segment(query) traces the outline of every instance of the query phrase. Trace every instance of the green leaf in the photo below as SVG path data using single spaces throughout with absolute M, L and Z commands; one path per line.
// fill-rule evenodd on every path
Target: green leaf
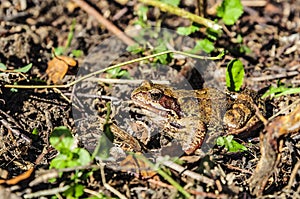
M 74 147 L 75 143 L 75 142 L 70 130 L 67 127 L 63 126 L 59 126 L 61 127 L 56 127 L 53 131 L 50 136 L 50 144 L 56 149 L 61 152 L 64 152 L 65 149 L 69 149 L 69 150 Z
M 225 54 L 225 50 L 223 50 L 220 52 L 219 53 L 217 56 L 218 59 L 222 59 L 222 58 Z
M 38 135 L 39 133 L 37 128 L 34 128 L 32 132 L 33 135 Z
M 145 22 L 147 21 L 147 13 L 149 9 L 147 6 L 141 5 L 143 6 L 139 6 L 136 15 L 137 13 L 138 19 L 138 21 L 141 26 L 142 24 L 142 27 L 146 26 Z
M 178 6 L 180 2 L 180 0 L 161 0 L 161 2 L 168 4 L 173 6 L 178 7 Z
M 75 193 L 75 197 L 78 198 L 82 195 L 83 195 L 84 191 L 85 186 L 84 188 L 84 186 L 80 184 L 76 184 L 74 187 Z
M 296 94 L 300 93 L 300 87 L 292 88 L 280 83 L 279 81 L 278 85 L 279 83 L 278 87 L 275 87 L 271 86 L 267 92 L 262 96 L 262 98 L 266 98 L 268 96 L 275 97 L 279 97 L 285 95 L 292 94 Z
M 237 59 L 232 59 L 228 64 L 226 70 L 226 85 L 229 91 L 239 91 L 243 83 L 244 75 L 244 69 L 243 65 L 241 61 Z
M 192 26 L 184 27 L 179 27 L 177 28 L 177 32 L 180 36 L 181 35 L 187 36 L 199 30 L 199 27 L 194 25 L 190 25 Z
M 204 40 L 200 40 L 196 42 L 196 46 L 195 47 L 196 49 L 200 49 L 207 53 L 211 53 L 214 49 L 214 44 L 212 42 L 207 39 L 202 39 Z
M 218 37 L 222 35 L 222 29 L 214 30 L 216 29 L 208 28 L 206 31 L 207 38 L 213 41 L 215 41 L 219 38 Z
M 23 67 L 16 69 L 12 70 L 15 72 L 18 72 L 25 73 L 29 71 L 32 67 L 32 63 L 29 64 Z
M 85 149 L 81 148 L 77 148 L 72 152 L 78 155 L 78 158 L 76 162 L 77 162 L 77 166 L 78 166 L 82 165 L 81 166 L 89 164 L 91 162 L 91 158 L 90 153 Z
M 82 50 L 72 50 L 71 54 L 75 57 L 77 58 L 82 56 L 84 54 Z
M 107 78 L 125 78 L 130 79 L 130 76 L 128 71 L 120 68 L 119 66 L 118 68 L 114 68 L 114 69 L 107 70 L 108 76 L 107 74 Z
M 54 54 L 57 56 L 59 56 L 63 54 L 65 50 L 65 47 L 60 46 L 55 48 L 54 49 Z
M 106 199 L 110 198 L 106 196 L 102 193 L 98 193 L 97 196 L 91 196 L 85 199 Z
M 234 140 L 233 139 L 233 135 L 229 135 L 229 136 L 222 137 L 218 137 L 217 140 L 217 145 L 220 146 L 224 146 L 229 152 L 233 152 L 246 151 L 247 149 L 244 145 L 240 144 Z
M 133 54 L 137 54 L 145 51 L 146 50 L 141 47 L 140 46 L 140 45 L 136 43 L 136 44 L 129 46 L 126 48 L 127 51 L 133 53 Z
M 291 88 L 287 89 L 284 91 L 276 95 L 275 96 L 275 97 L 279 97 L 284 95 L 293 94 L 299 94 L 300 92 L 300 87 L 296 88 Z
M 53 168 L 60 169 L 68 167 L 68 157 L 66 155 L 62 154 L 58 154 L 55 158 L 51 160 L 50 167 L 51 168 Z
M 63 194 L 67 199 L 79 199 L 81 195 L 82 196 L 84 192 L 84 186 L 80 184 L 76 184 L 78 183 L 74 184 L 70 187 L 70 188 L 66 190 Z
M 10 91 L 13 92 L 18 92 L 18 89 L 14 88 L 11 88 Z M 14 82 L 14 85 L 18 85 L 18 83 L 16 82 Z
M 246 54 L 251 53 L 251 49 L 248 47 L 244 45 L 241 45 L 239 49 L 239 51 L 241 54 L 246 53 Z
M 7 70 L 7 68 L 5 64 L 1 63 L 0 64 L 0 70 Z
M 223 0 L 222 4 L 217 9 L 217 16 L 221 17 L 226 25 L 233 25 L 243 13 L 243 7 L 240 1 L 241 0 Z
M 243 37 L 239 34 L 238 33 L 236 40 L 237 43 L 242 43 L 243 39 Z
M 158 62 L 157 61 L 162 64 L 165 65 L 167 65 L 169 62 L 170 55 L 166 54 L 162 54 L 164 55 L 157 56 L 154 58 L 154 62 Z M 166 44 L 162 41 L 159 46 L 155 47 L 153 53 L 158 53 L 163 52 L 167 50 Z

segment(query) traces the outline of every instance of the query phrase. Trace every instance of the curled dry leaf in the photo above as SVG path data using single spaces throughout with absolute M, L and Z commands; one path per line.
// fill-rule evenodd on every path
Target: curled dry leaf
M 281 116 L 276 118 L 266 126 L 266 133 L 262 133 L 260 136 L 260 145 L 261 157 L 254 172 L 249 181 L 250 189 L 252 193 L 257 196 L 261 196 L 266 186 L 269 181 L 270 176 L 276 171 L 276 167 L 280 159 L 279 146 L 279 141 L 281 137 L 294 133 L 299 133 L 300 129 L 300 104 L 291 113 L 285 116 Z
M 51 81 L 55 84 L 60 84 L 67 72 L 69 67 L 75 67 L 77 64 L 76 60 L 73 59 L 73 58 L 65 56 L 55 56 L 53 59 L 48 62 L 48 66 L 46 72 L 46 73 L 49 77 L 50 81 Z

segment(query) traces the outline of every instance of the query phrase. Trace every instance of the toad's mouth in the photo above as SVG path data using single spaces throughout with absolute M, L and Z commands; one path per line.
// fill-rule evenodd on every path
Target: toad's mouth
M 151 112 L 163 117 L 168 117 L 166 116 L 172 115 L 172 111 L 161 106 L 157 105 L 153 103 L 147 103 L 143 101 L 133 98 L 132 99 L 133 101 L 135 105 L 136 105 L 142 108 L 143 109 L 144 109 Z

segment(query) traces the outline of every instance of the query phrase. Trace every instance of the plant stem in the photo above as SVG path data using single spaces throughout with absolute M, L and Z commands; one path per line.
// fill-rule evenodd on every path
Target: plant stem
M 100 74 L 109 70 L 117 68 L 122 66 L 131 64 L 152 58 L 162 55 L 171 53 L 178 54 L 198 59 L 204 59 L 215 60 L 220 59 L 223 55 L 222 53 L 219 55 L 215 57 L 210 57 L 197 55 L 180 51 L 169 50 L 162 52 L 131 60 L 114 65 L 88 74 L 82 77 L 67 84 L 63 85 L 3 85 L 7 88 L 11 88 L 30 89 L 35 89 L 54 88 L 67 88 L 72 86 L 82 81 L 98 74 Z
M 161 10 L 165 12 L 168 12 L 179 16 L 185 18 L 189 19 L 192 21 L 202 25 L 208 28 L 211 28 L 215 30 L 219 30 L 223 28 L 222 27 L 211 20 L 201 17 L 184 10 L 174 6 L 164 3 L 160 1 L 152 0 L 138 0 L 141 2 L 152 6 L 157 7 Z
M 184 198 L 191 198 L 191 195 L 178 183 L 170 176 L 165 172 L 163 170 L 159 168 L 155 168 L 155 165 L 146 158 L 145 156 L 137 154 L 134 154 L 135 156 L 143 161 L 147 164 L 153 169 L 167 181 L 173 186 L 181 193 L 186 197 Z

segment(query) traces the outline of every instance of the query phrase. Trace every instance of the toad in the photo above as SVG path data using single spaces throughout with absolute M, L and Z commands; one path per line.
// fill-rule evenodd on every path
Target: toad
M 170 136 L 176 139 L 181 143 L 182 147 L 186 154 L 192 154 L 196 149 L 200 148 L 206 136 L 207 132 L 212 131 L 225 131 L 229 134 L 238 134 L 255 128 L 259 125 L 260 121 L 255 114 L 255 104 L 257 100 L 256 94 L 247 90 L 241 93 L 225 93 L 214 88 L 206 88 L 198 90 L 177 90 L 166 85 L 154 84 L 150 81 L 144 81 L 141 85 L 132 92 L 131 97 L 135 105 L 139 106 L 143 110 L 151 114 L 151 118 Z

